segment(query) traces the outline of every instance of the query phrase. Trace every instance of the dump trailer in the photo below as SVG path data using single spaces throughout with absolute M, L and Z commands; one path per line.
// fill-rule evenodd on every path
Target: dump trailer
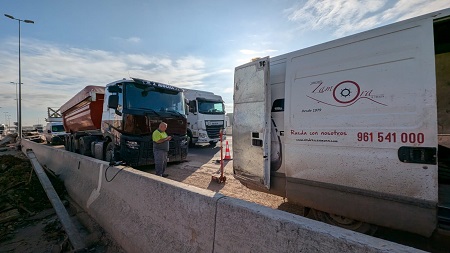
M 188 147 L 186 130 L 187 124 L 185 110 L 185 103 L 183 91 L 176 87 L 156 82 L 136 78 L 119 80 L 108 84 L 104 86 L 87 86 L 59 108 L 63 119 L 64 128 L 67 133 L 64 145 L 67 150 L 111 162 L 122 161 L 131 166 L 137 166 L 154 164 L 152 134 L 158 127 L 161 122 L 167 123 L 168 127 L 166 131 L 172 138 L 169 144 L 169 150 L 168 157 L 170 162 L 182 161 L 186 159 Z
M 225 140 L 225 109 L 222 97 L 211 92 L 191 89 L 183 89 L 186 98 L 189 102 L 189 111 L 187 116 L 188 124 L 188 130 L 189 144 L 192 146 L 196 144 L 211 144 L 215 145 L 220 139 L 220 131 L 222 128 Z
M 236 68 L 234 77 L 233 166 L 235 177 L 248 187 L 282 196 L 305 207 L 305 211 L 309 216 L 325 222 L 361 232 L 371 233 L 377 225 L 428 236 L 441 229 L 450 229 L 450 102 L 450 8 L 278 56 L 261 58 Z

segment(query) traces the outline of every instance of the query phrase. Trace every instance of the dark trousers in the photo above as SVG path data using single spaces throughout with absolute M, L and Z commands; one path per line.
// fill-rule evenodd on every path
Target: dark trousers
M 160 176 L 164 173 L 167 166 L 167 160 L 168 152 L 163 150 L 158 149 L 154 149 L 155 171 L 156 170 L 155 174 Z

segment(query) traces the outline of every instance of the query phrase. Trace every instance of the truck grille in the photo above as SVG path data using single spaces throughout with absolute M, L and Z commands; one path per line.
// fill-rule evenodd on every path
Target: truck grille
M 150 136 L 140 137 L 122 137 L 121 148 L 121 153 L 122 159 L 132 166 L 138 166 L 145 165 L 154 164 L 153 147 L 153 143 Z M 187 154 L 187 143 L 185 137 L 181 138 L 177 136 L 172 136 L 174 137 L 169 143 L 169 149 L 168 156 L 171 161 L 181 161 L 185 159 Z M 127 139 L 131 140 L 135 140 L 139 145 L 139 149 L 132 150 L 128 148 L 125 144 Z M 183 147 L 181 143 L 186 143 Z
M 206 130 L 209 138 L 213 139 L 214 138 L 219 138 L 220 134 L 220 130 L 223 126 L 219 125 L 221 126 L 206 126 Z

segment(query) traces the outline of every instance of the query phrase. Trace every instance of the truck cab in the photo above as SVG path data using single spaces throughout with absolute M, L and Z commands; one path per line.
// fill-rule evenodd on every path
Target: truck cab
M 187 148 L 185 100 L 182 89 L 166 84 L 135 78 L 130 79 L 124 79 L 109 83 L 105 86 L 87 86 L 67 102 L 60 108 L 65 129 L 68 134 L 65 140 L 65 146 L 67 150 L 110 162 L 117 161 L 122 161 L 131 166 L 140 166 L 154 164 L 152 134 L 158 127 L 161 122 L 169 124 L 166 133 L 173 138 L 169 143 L 168 157 L 170 162 L 179 162 L 185 160 L 187 155 Z
M 119 159 L 127 161 L 127 163 L 137 165 L 145 165 L 154 163 L 152 134 L 158 127 L 161 122 L 167 123 L 168 127 L 166 131 L 168 135 L 172 137 L 169 146 L 168 159 L 172 162 L 185 160 L 187 155 L 186 116 L 186 108 L 185 101 L 182 89 L 166 84 L 135 78 L 131 81 L 124 81 L 111 83 L 106 86 L 105 97 L 102 115 L 102 121 L 101 130 L 104 136 L 108 136 L 112 141 L 109 147 L 106 147 L 106 160 L 111 155 L 115 156 L 115 160 Z M 110 149 L 116 150 L 111 154 Z
M 220 139 L 220 130 L 222 129 L 225 135 L 225 116 L 224 102 L 222 97 L 211 92 L 188 89 L 184 89 L 184 93 L 189 102 L 189 112 L 187 116 L 188 124 L 188 133 L 190 146 L 197 144 L 208 144 L 215 145 Z

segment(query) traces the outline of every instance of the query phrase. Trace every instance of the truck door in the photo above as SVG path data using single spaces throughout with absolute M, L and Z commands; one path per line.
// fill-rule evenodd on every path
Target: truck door
M 235 175 L 242 180 L 260 187 L 270 188 L 270 174 L 271 126 L 270 119 L 271 115 L 270 104 L 271 99 L 270 95 L 269 78 L 269 57 L 265 57 L 244 65 L 240 66 L 235 69 L 234 89 L 234 121 L 232 134 L 233 138 L 233 167 Z

